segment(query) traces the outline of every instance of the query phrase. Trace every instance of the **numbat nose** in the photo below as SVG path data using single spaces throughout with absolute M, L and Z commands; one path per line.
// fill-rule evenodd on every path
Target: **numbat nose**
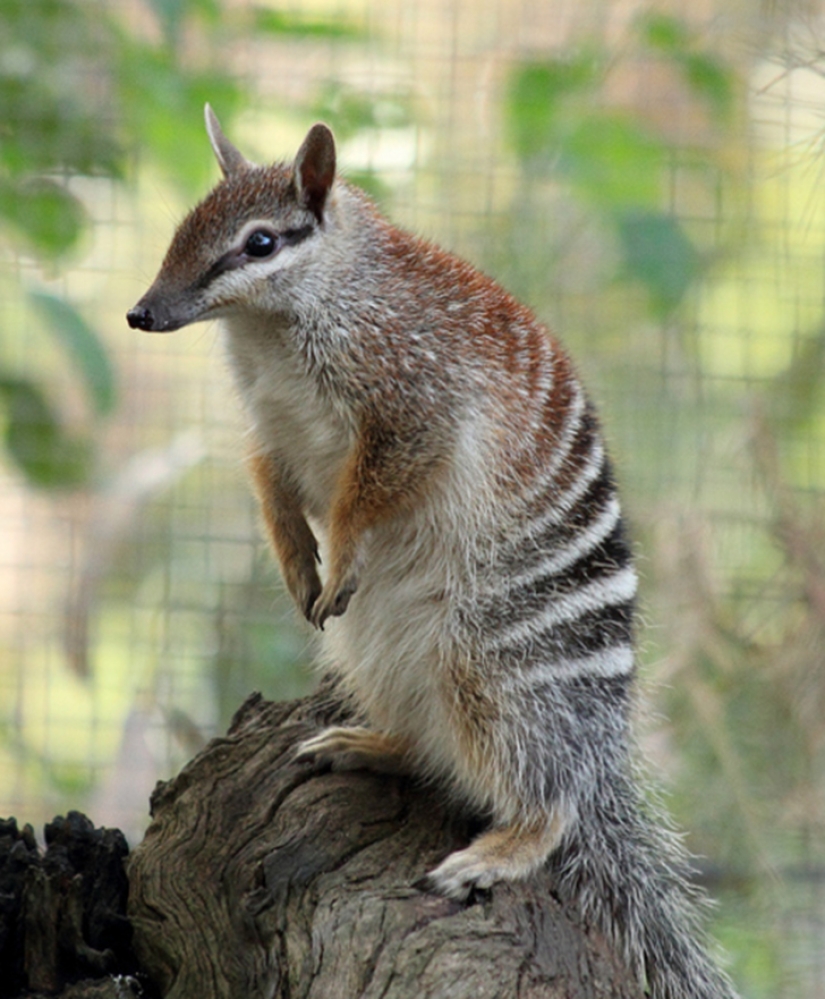
M 150 309 L 140 306 L 136 306 L 127 312 L 126 318 L 131 328 L 137 328 L 146 331 L 150 331 L 154 328 L 155 322 L 154 317 Z

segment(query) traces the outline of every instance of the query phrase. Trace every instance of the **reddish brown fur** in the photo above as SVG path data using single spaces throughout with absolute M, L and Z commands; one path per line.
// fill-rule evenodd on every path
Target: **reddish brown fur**
M 270 540 L 278 559 L 287 586 L 291 594 L 306 616 L 322 589 L 316 567 L 317 555 L 317 542 L 303 514 L 300 499 L 294 489 L 289 486 L 277 463 L 270 455 L 255 451 L 248 459 L 247 466 L 257 493 Z
M 343 466 L 331 505 L 329 531 L 330 565 L 324 591 L 313 609 L 312 621 L 322 625 L 324 617 L 333 609 L 340 614 L 339 599 L 348 600 L 357 585 L 357 555 L 361 538 L 369 530 L 388 518 L 398 515 L 414 503 L 427 484 L 439 462 L 439 455 L 411 448 L 398 448 L 395 433 L 387 434 L 386 422 L 372 421 L 367 417 L 362 422 L 361 429 Z

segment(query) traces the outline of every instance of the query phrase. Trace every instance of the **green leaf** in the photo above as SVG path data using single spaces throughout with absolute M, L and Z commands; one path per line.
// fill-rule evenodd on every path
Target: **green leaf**
M 61 169 L 76 173 L 118 176 L 122 173 L 122 151 L 111 135 L 101 128 L 99 119 L 80 106 L 70 93 L 59 94 L 44 85 L 44 78 L 35 74 L 35 78 L 23 80 L 0 76 L 0 119 L 3 123 L 2 142 L 0 146 L 0 162 L 12 176 Z
M 333 20 L 308 17 L 287 12 L 257 7 L 253 7 L 253 16 L 254 32 L 290 36 L 298 38 L 325 38 L 336 39 L 364 37 L 364 31 L 351 23 L 343 20 Z
M 590 202 L 603 208 L 612 209 L 628 206 L 652 206 L 658 203 L 661 195 L 662 168 L 666 161 L 667 149 L 662 141 L 648 132 L 642 125 L 623 115 L 612 113 L 594 113 L 578 122 L 560 145 L 558 167 L 565 173 L 572 185 L 585 194 Z
M 75 245 L 86 223 L 86 213 L 79 201 L 64 188 L 55 182 L 44 179 L 25 179 L 20 181 L 0 181 L 0 217 L 13 226 L 35 252 L 47 258 L 54 258 L 64 254 Z
M 623 276 L 639 281 L 647 288 L 654 306 L 661 314 L 666 314 L 679 304 L 690 286 L 701 273 L 701 257 L 688 238 L 678 220 L 669 215 L 655 211 L 633 210 L 618 213 L 615 218 L 617 230 L 622 250 Z
M 675 17 L 660 13 L 652 13 L 641 18 L 640 25 L 642 37 L 650 47 L 666 53 L 684 53 L 691 42 L 691 35 L 683 21 Z
M 185 11 L 186 4 L 184 0 L 149 0 L 149 4 L 154 11 L 157 17 L 167 41 L 171 43 L 176 39 L 179 26 Z
M 687 54 L 683 61 L 683 70 L 689 86 L 694 93 L 705 100 L 718 117 L 727 118 L 733 107 L 735 91 L 735 76 L 732 70 L 719 59 L 711 55 L 703 53 Z
M 106 75 L 116 39 L 109 20 L 97 5 L 53 0 L 1 0 L 0 5 L 0 44 L 4 53 L 0 63 L 0 161 L 12 175 L 67 169 L 73 172 L 119 174 L 123 157 L 107 125 L 108 89 L 99 78 Z M 91 79 L 99 79 L 100 85 L 90 86 Z
M 690 90 L 698 97 L 706 101 L 716 115 L 723 118 L 729 114 L 733 105 L 735 85 L 735 75 L 731 67 L 720 58 L 712 54 L 698 50 L 693 35 L 684 22 L 668 15 L 653 14 L 641 19 L 642 38 L 652 48 L 660 52 L 679 68 Z
M 4 435 L 6 450 L 29 481 L 38 487 L 53 488 L 77 487 L 88 480 L 92 464 L 92 451 L 88 441 L 71 437 L 64 432 L 59 420 L 39 388 L 27 380 L 16 378 L 0 378 L 0 397 L 6 402 L 6 422 Z
M 557 121 L 563 100 L 571 95 L 589 90 L 594 86 L 600 75 L 599 61 L 590 53 L 583 53 L 574 58 L 521 65 L 513 74 L 508 88 L 507 99 L 508 121 L 514 146 L 520 158 L 531 159 L 540 156 L 553 157 L 559 139 Z
M 591 53 L 581 53 L 574 59 L 535 63 L 520 67 L 511 80 L 508 95 L 509 124 L 513 142 L 520 158 L 545 172 L 553 170 L 563 173 L 571 184 L 593 204 L 611 208 L 624 205 L 654 205 L 660 196 L 662 168 L 666 154 L 665 144 L 627 114 L 593 109 L 592 94 L 602 75 L 601 61 Z
M 112 412 L 116 402 L 116 388 L 113 368 L 105 348 L 97 334 L 67 301 L 44 293 L 34 292 L 29 295 L 30 300 L 47 321 L 48 328 L 68 351 L 84 380 L 95 411 L 102 416 Z
M 171 52 L 124 41 L 117 70 L 119 95 L 122 103 L 124 120 L 129 123 L 130 135 L 137 146 L 145 148 L 191 196 L 191 188 L 207 181 L 214 171 L 214 158 L 210 155 L 203 123 L 203 106 L 208 101 L 219 110 L 223 124 L 227 126 L 240 102 L 240 88 L 229 76 L 216 72 L 182 75 Z

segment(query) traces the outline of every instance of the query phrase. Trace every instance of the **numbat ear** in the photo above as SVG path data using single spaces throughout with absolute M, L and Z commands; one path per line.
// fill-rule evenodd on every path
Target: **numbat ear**
M 319 222 L 322 220 L 324 205 L 335 176 L 336 157 L 334 137 L 330 129 L 322 123 L 317 123 L 311 128 L 297 154 L 294 165 L 294 178 L 299 200 L 314 213 Z
M 223 174 L 227 177 L 254 168 L 255 164 L 246 159 L 226 137 L 223 132 L 219 122 L 210 105 L 207 103 L 204 109 L 206 128 L 212 148 Z

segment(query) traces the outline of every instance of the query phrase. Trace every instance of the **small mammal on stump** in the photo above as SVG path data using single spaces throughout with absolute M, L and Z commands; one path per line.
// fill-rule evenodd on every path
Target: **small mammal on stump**
M 133 328 L 165 333 L 204 319 L 224 319 L 230 363 L 251 424 L 249 466 L 284 579 L 301 612 L 322 632 L 323 661 L 337 672 L 370 726 L 330 728 L 304 743 L 299 752 L 344 766 L 416 772 L 438 778 L 462 801 L 491 815 L 491 828 L 429 872 L 428 887 L 458 900 L 499 880 L 520 880 L 547 863 L 555 869 L 561 895 L 604 932 L 654 999 L 733 999 L 735 990 L 707 953 L 697 914 L 700 899 L 685 879 L 686 859 L 664 824 L 650 816 L 633 769 L 630 724 L 634 680 L 633 617 L 637 583 L 613 478 L 596 416 L 564 350 L 525 306 L 467 263 L 389 224 L 363 193 L 337 176 L 334 136 L 323 123 L 311 127 L 292 165 L 254 166 L 230 143 L 207 105 L 207 130 L 224 178 L 179 226 L 155 282 L 126 317 Z

